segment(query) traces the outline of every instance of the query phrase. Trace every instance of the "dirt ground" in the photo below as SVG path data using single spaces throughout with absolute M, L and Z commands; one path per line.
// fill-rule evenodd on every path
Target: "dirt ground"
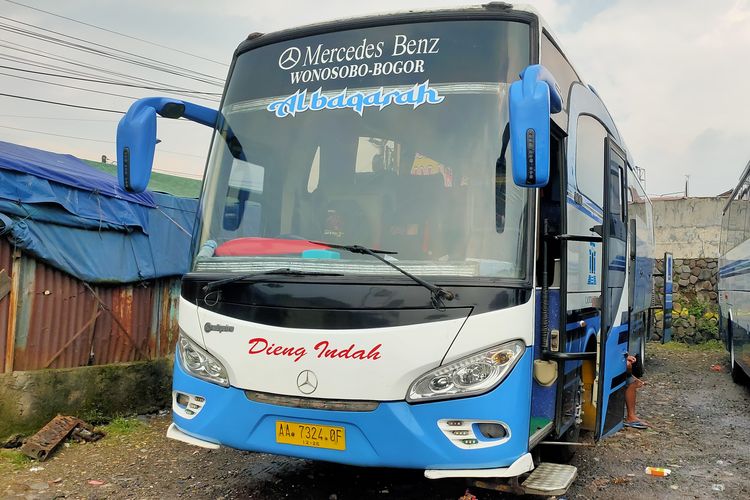
M 357 468 L 225 449 L 203 450 L 164 438 L 170 418 L 166 415 L 115 421 L 104 440 L 89 444 L 71 444 L 60 448 L 52 458 L 40 464 L 24 460 L 15 452 L 3 451 L 0 455 L 0 497 L 37 499 L 70 498 L 176 498 L 180 497 L 232 499 L 239 498 L 277 499 L 290 498 L 339 500 L 367 498 L 458 499 L 468 490 L 464 480 L 426 480 L 420 471 Z M 627 429 L 594 447 L 581 447 L 571 463 L 579 467 L 579 476 L 566 498 L 626 498 L 630 499 L 671 498 L 750 498 L 750 389 L 733 384 L 727 371 L 728 357 L 723 351 L 666 347 L 650 344 L 646 367 L 646 386 L 639 394 L 638 414 L 653 426 L 645 431 Z M 669 467 L 673 473 L 666 478 L 644 475 L 645 466 Z M 497 492 L 467 487 L 479 499 L 510 498 Z M 713 371 L 711 367 L 718 364 L 722 371 Z

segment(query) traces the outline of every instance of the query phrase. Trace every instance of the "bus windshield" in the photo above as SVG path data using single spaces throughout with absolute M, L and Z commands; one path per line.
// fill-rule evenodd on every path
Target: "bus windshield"
M 280 269 L 348 274 L 393 275 L 398 272 L 367 255 L 357 255 L 309 242 L 320 241 L 343 245 L 355 245 L 398 252 L 387 258 L 415 275 L 446 277 L 489 277 L 523 279 L 528 274 L 528 190 L 513 185 L 509 150 L 503 154 L 503 134 L 508 124 L 508 86 L 529 62 L 529 26 L 522 23 L 484 20 L 393 25 L 323 34 L 260 46 L 238 56 L 226 92 L 206 174 L 194 268 L 195 272 L 242 273 Z

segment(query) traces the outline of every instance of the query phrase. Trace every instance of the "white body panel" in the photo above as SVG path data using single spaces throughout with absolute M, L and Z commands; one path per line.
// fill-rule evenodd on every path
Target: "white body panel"
M 282 328 L 227 318 L 180 299 L 180 326 L 183 332 L 202 345 L 222 362 L 227 370 L 231 386 L 276 394 L 352 400 L 403 400 L 411 383 L 424 373 L 440 365 L 443 359 L 448 362 L 512 339 L 523 339 L 528 346 L 532 344 L 533 300 L 516 307 L 453 320 L 395 327 L 351 330 L 325 330 Z M 317 378 L 317 388 L 307 395 L 298 388 L 298 375 L 305 370 L 312 370 Z M 234 326 L 233 332 L 204 332 L 203 327 L 207 323 Z M 337 350 L 335 356 L 325 356 L 325 348 Z M 349 357 L 339 357 L 338 353 L 348 349 Z
M 532 298 L 524 304 L 514 307 L 471 316 L 467 320 L 459 335 L 446 355 L 443 364 L 448 363 L 483 349 L 491 347 L 509 340 L 520 339 L 524 341 L 527 347 L 533 345 L 533 324 L 535 301 L 532 293 Z
M 602 243 L 595 243 L 569 241 L 568 245 L 567 280 L 568 291 L 567 298 L 567 310 L 576 310 L 593 307 L 594 298 L 601 296 L 602 262 Z M 576 235 L 597 235 L 589 230 L 594 226 L 601 223 L 601 219 L 597 219 L 585 214 L 569 200 L 567 206 L 567 214 L 568 233 Z M 601 216 L 601 210 L 596 211 L 590 206 L 591 211 L 599 217 Z M 593 262 L 593 274 L 591 266 Z M 584 203 L 589 203 L 586 199 Z
M 227 370 L 231 386 L 275 394 L 351 400 L 403 400 L 411 383 L 424 373 L 438 366 L 450 349 L 450 359 L 456 359 L 493 345 L 521 337 L 530 346 L 532 342 L 533 301 L 516 307 L 484 314 L 471 318 L 385 328 L 349 330 L 325 330 L 282 328 L 228 318 L 196 306 L 181 298 L 180 309 L 180 326 L 183 332 L 202 345 L 222 362 Z M 298 386 L 298 376 L 305 370 L 311 370 L 317 378 L 317 387 L 310 393 L 302 392 Z M 233 326 L 233 332 L 204 331 L 203 326 L 207 323 Z M 337 350 L 334 356 L 325 356 L 325 348 Z M 341 351 L 348 351 L 348 355 L 339 357 Z

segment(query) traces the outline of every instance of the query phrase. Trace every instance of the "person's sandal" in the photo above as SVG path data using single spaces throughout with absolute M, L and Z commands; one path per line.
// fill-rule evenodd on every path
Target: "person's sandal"
M 640 421 L 636 421 L 632 422 L 624 421 L 624 426 L 627 427 L 643 430 L 648 428 L 648 426 L 644 423 Z

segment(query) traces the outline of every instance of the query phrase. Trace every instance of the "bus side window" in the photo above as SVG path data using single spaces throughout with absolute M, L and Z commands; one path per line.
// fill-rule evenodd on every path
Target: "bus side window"
M 603 125 L 593 117 L 586 115 L 582 115 L 578 117 L 577 130 L 576 157 L 576 183 L 579 191 L 599 207 L 603 207 L 604 170 L 602 166 L 604 155 L 605 140 L 607 132 Z
M 623 191 L 623 181 L 622 168 L 620 167 L 613 168 L 614 166 L 610 166 L 610 174 L 612 178 L 610 184 L 610 193 L 611 207 L 612 214 L 619 216 L 625 222 L 625 211 L 623 205 L 622 195 Z

